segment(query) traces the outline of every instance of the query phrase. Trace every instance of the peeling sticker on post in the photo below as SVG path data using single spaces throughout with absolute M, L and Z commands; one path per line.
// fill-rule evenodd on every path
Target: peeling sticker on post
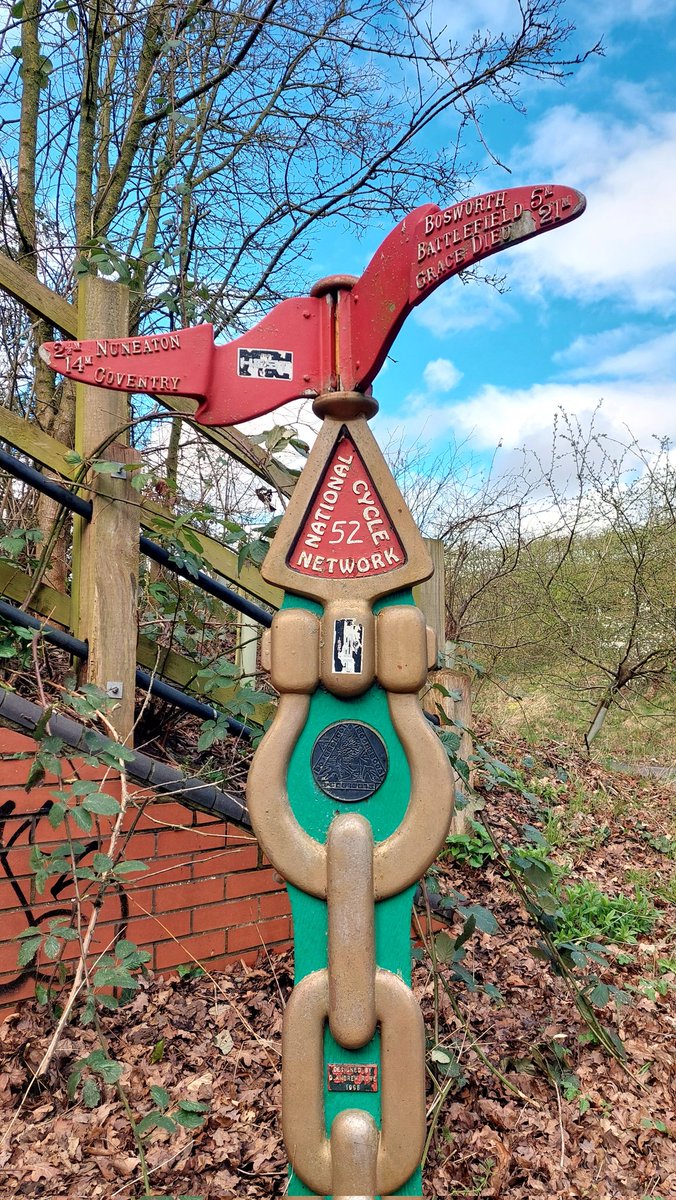
M 289 351 L 241 348 L 238 352 L 238 376 L 248 378 L 255 378 L 267 380 L 282 380 L 289 381 L 293 380 L 293 353 Z
M 333 669 L 335 673 L 362 674 L 363 625 L 349 617 L 334 621 L 333 652 Z

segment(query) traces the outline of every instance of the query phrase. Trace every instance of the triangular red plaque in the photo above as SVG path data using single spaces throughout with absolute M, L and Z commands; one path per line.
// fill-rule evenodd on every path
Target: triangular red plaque
M 291 569 L 307 576 L 331 579 L 361 578 L 381 575 L 404 566 L 407 557 L 389 514 L 351 437 L 345 431 L 337 442 L 323 473 L 298 535 L 287 558 L 287 564 Z

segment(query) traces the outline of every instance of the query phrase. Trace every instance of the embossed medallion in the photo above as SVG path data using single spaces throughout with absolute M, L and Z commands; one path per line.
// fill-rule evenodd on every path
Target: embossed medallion
M 385 780 L 388 767 L 388 755 L 384 741 L 376 731 L 364 723 L 355 721 L 343 721 L 330 726 L 319 735 L 314 744 L 311 757 L 311 769 L 314 780 L 322 790 L 333 799 L 345 802 L 355 802 L 363 800 L 373 795 Z

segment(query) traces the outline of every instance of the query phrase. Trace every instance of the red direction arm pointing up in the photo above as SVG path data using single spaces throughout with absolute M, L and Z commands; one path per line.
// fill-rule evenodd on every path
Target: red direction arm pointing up
M 283 301 L 248 333 L 222 346 L 215 346 L 212 325 L 141 337 L 44 343 L 39 353 L 56 370 L 78 381 L 118 390 L 163 395 L 189 395 L 200 401 L 195 419 L 207 425 L 231 425 L 271 411 L 291 399 L 338 389 L 364 391 L 372 384 L 408 314 L 444 281 L 495 253 L 577 218 L 587 205 L 581 192 L 557 184 L 490 192 L 443 208 L 427 204 L 412 212 L 388 235 L 359 280 L 336 276 L 313 289 L 313 295 Z
M 570 221 L 584 213 L 586 198 L 578 191 L 558 185 L 541 185 L 486 193 L 440 209 L 432 204 L 420 207 L 403 220 L 384 241 L 359 280 L 348 294 L 340 296 L 339 321 L 342 342 L 351 345 L 351 361 L 344 364 L 341 380 L 343 388 L 363 390 L 376 376 L 408 314 L 446 280 L 492 255 Z

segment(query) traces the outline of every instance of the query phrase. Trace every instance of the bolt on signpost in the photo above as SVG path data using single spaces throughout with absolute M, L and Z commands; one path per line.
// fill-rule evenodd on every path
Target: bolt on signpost
M 249 333 L 224 346 L 215 346 L 211 325 L 161 335 L 45 344 L 40 353 L 55 369 L 82 381 L 122 390 L 189 394 L 200 401 L 196 421 L 225 426 L 266 412 L 306 394 L 323 424 L 261 572 L 286 593 L 261 652 L 280 699 L 276 718 L 253 758 L 246 791 L 256 838 L 289 887 L 295 928 L 295 987 L 285 1011 L 282 1055 L 282 1116 L 285 1145 L 293 1168 L 289 1195 L 340 1197 L 421 1196 L 420 1162 L 425 1136 L 424 1029 L 420 1010 L 410 989 L 410 922 L 414 887 L 445 843 L 453 808 L 453 776 L 440 740 L 423 715 L 417 696 L 436 657 L 434 638 L 412 598 L 412 588 L 433 574 L 425 546 L 367 424 L 378 408 L 369 388 L 408 313 L 446 279 L 500 250 L 574 219 L 584 211 L 585 198 L 573 189 L 551 185 L 487 193 L 442 209 L 430 204 L 415 210 L 390 233 L 361 277 L 333 276 L 315 285 L 309 296 L 283 301 Z

